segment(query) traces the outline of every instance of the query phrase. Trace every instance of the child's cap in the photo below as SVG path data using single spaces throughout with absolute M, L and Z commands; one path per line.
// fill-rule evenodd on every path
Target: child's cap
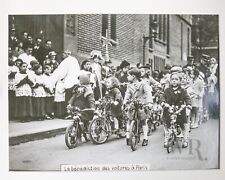
M 31 67 L 35 66 L 36 65 L 40 63 L 36 60 L 32 60 L 30 63 Z
M 51 56 L 56 56 L 57 55 L 55 51 L 50 51 L 48 55 Z
M 22 63 L 24 61 L 21 59 L 17 59 L 16 58 L 15 63 L 18 62 Z
M 90 84 L 90 77 L 91 73 L 87 72 L 82 72 L 78 77 L 79 80 L 81 85 L 85 85 Z
M 170 73 L 172 73 L 179 72 L 177 73 L 182 72 L 182 67 L 178 66 L 173 66 L 170 71 L 172 72 Z
M 138 78 L 142 77 L 141 76 L 141 72 L 140 69 L 136 68 L 132 68 L 132 69 L 128 71 L 128 74 L 136 76 Z

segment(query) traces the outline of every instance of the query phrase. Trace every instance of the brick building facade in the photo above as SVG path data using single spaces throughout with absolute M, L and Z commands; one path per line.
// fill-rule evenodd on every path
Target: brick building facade
M 163 69 L 166 64 L 186 64 L 187 56 L 191 54 L 191 15 L 159 15 L 137 14 L 78 14 L 74 15 L 48 15 L 18 16 L 13 16 L 18 33 L 24 31 L 25 29 L 35 37 L 37 36 L 40 30 L 44 30 L 46 39 L 51 39 L 53 43 L 53 48 L 55 48 L 57 52 L 62 52 L 63 49 L 70 49 L 80 62 L 81 61 L 87 58 L 92 50 L 100 50 L 105 57 L 105 47 L 102 46 L 101 36 L 106 36 L 106 28 L 108 33 L 108 37 L 112 40 L 112 46 L 109 46 L 109 56 L 114 65 L 118 65 L 122 60 L 126 60 L 133 64 L 140 63 L 151 63 L 154 69 Z M 156 22 L 157 26 L 155 29 L 157 33 L 153 33 L 153 26 L 152 22 Z M 143 36 L 147 37 L 144 45 L 144 41 Z

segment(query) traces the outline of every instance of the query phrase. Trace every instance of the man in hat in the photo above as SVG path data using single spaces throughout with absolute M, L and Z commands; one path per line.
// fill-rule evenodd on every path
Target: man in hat
M 102 78 L 102 66 L 100 62 L 100 61 L 104 59 L 103 58 L 101 52 L 102 51 L 93 50 L 90 54 L 89 59 L 93 60 L 92 61 L 91 65 L 92 71 L 95 74 L 96 78 L 96 87 L 94 87 L 94 90 L 95 100 L 97 100 L 101 98 L 102 98 L 102 82 L 101 84 Z
M 24 31 L 21 36 L 20 40 L 22 41 L 23 45 L 23 49 L 25 50 L 29 45 L 28 36 L 28 32 Z
M 50 40 L 46 40 L 45 43 L 44 47 L 42 46 L 40 46 L 39 53 L 39 59 L 38 59 L 41 65 L 43 65 L 43 61 L 47 58 L 46 57 L 49 53 L 49 52 L 53 51 L 52 46 L 52 42 Z
M 12 50 L 15 50 L 15 48 L 17 44 L 18 38 L 17 40 L 16 33 L 16 29 L 14 28 L 13 27 L 10 31 L 10 35 L 8 43 L 9 43 L 9 48 L 10 46 Z
M 128 78 L 127 79 L 128 75 L 128 71 L 130 67 L 130 63 L 125 60 L 123 60 L 120 65 L 119 67 L 120 71 L 119 69 L 118 73 L 116 73 L 116 76 L 120 82 L 121 83 L 120 88 L 123 98 L 125 95 L 125 93 L 127 88 Z
M 202 54 L 199 67 L 199 71 L 203 72 L 205 76 L 207 76 L 209 69 L 208 64 L 209 66 L 209 57 L 211 57 L 205 54 Z
M 187 63 L 183 68 L 191 67 L 192 69 L 194 66 L 194 57 L 191 55 L 187 57 Z
M 42 55 L 41 54 L 41 48 L 43 48 L 42 45 L 42 38 L 38 37 L 37 37 L 34 45 L 33 52 L 33 57 L 34 55 L 36 59 L 40 62 L 41 60 Z
M 208 78 L 210 74 L 209 65 L 209 57 L 211 57 L 205 54 L 202 54 L 200 62 L 199 68 L 198 68 L 200 72 L 202 72 L 204 75 L 203 79 L 205 84 L 203 99 L 203 110 L 204 118 L 203 116 L 204 121 L 208 119 L 208 112 L 209 108 L 208 103 L 208 87 L 207 89 L 208 82 Z

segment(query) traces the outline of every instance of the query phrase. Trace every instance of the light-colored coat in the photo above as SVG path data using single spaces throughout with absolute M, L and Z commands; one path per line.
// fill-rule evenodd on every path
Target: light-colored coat
M 202 80 L 198 78 L 194 80 L 193 80 L 191 85 L 193 89 L 195 95 L 192 100 L 192 107 L 202 107 L 202 104 L 204 92 L 204 84 L 203 80 Z

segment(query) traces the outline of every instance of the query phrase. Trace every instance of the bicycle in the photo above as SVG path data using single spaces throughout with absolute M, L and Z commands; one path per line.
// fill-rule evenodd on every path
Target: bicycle
M 102 98 L 102 99 L 96 102 L 96 108 L 93 119 L 90 123 L 89 128 L 90 138 L 93 144 L 101 144 L 105 143 L 112 134 L 116 134 L 117 135 L 121 138 L 124 138 L 126 135 L 126 122 L 124 118 L 118 119 L 119 123 L 120 121 L 120 126 L 119 130 L 120 132 L 114 129 L 114 123 L 110 112 L 111 106 L 113 102 L 110 100 L 106 98 Z
M 179 124 L 177 124 L 177 116 L 181 114 L 181 112 L 186 106 L 187 105 L 175 106 L 173 105 L 171 106 L 167 104 L 165 107 L 169 109 L 168 110 L 170 118 L 170 127 L 168 129 L 168 138 L 169 136 L 168 144 L 166 148 L 168 153 L 170 153 L 172 151 L 173 147 L 178 140 L 182 141 L 184 137 L 182 133 L 182 130 Z
M 126 104 L 130 104 L 130 107 L 125 109 L 125 112 L 129 111 L 132 112 L 134 111 L 133 117 L 130 123 L 130 127 L 129 132 L 130 136 L 129 137 L 129 144 L 132 150 L 133 151 L 137 150 L 137 146 L 140 141 L 140 137 L 143 132 L 142 129 L 141 118 L 140 120 L 139 110 L 143 110 L 147 111 L 149 107 L 146 105 L 142 103 L 138 100 L 132 100 L 134 101 L 130 101 Z
M 77 145 L 79 140 L 82 141 L 82 135 L 87 143 L 89 140 L 87 136 L 89 134 L 88 132 L 87 125 L 82 121 L 81 117 L 81 113 L 89 111 L 89 112 L 93 112 L 93 109 L 86 109 L 80 110 L 79 108 L 75 107 L 69 107 L 71 108 L 67 111 L 72 115 L 73 120 L 72 124 L 69 125 L 66 129 L 65 136 L 65 140 L 66 146 L 70 149 L 75 148 Z

